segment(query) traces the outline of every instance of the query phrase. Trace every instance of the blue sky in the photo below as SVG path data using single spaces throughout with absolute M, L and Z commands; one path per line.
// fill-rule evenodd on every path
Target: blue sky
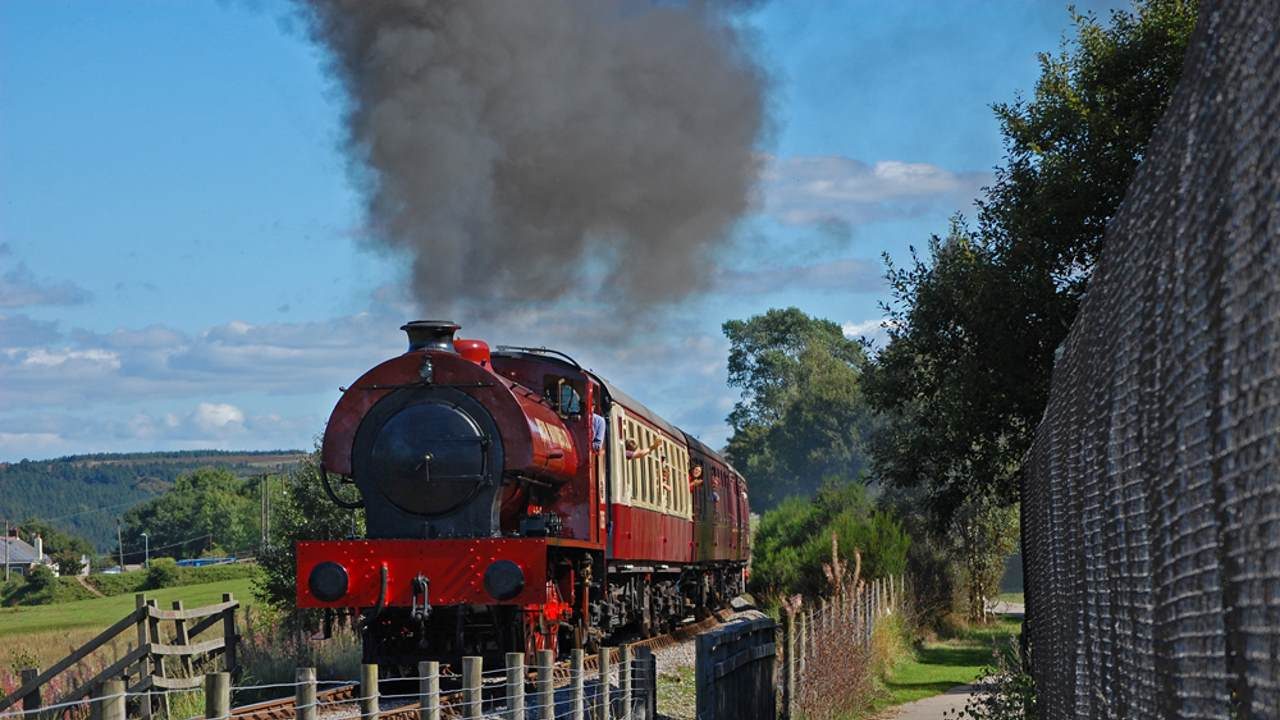
M 0 461 L 84 452 L 162 449 L 309 447 L 336 399 L 336 390 L 368 366 L 404 349 L 398 324 L 419 314 L 405 287 L 405 260 L 361 241 L 362 202 L 341 150 L 342 91 L 325 73 L 325 56 L 274 2 L 55 2 L 10 0 L 0 4 Z M 765 159 L 755 211 L 739 225 L 725 281 L 673 310 L 668 333 L 620 344 L 598 330 L 611 319 L 581 307 L 556 317 L 529 312 L 477 324 L 455 317 L 470 332 L 491 341 L 558 345 L 620 383 L 651 407 L 715 445 L 728 435 L 723 421 L 736 395 L 726 385 L 722 322 L 790 304 L 846 325 L 849 332 L 874 334 L 885 294 L 880 253 L 902 259 L 958 210 L 965 211 L 1002 153 L 990 104 L 1030 92 L 1038 72 L 1036 52 L 1056 49 L 1070 24 L 1065 2 L 773 2 L 745 18 L 770 81 L 771 130 L 757 149 Z M 1076 6 L 1105 12 L 1108 2 Z

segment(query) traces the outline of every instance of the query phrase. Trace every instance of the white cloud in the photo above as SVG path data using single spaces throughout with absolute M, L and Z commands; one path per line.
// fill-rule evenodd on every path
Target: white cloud
M 20 348 L 44 345 L 56 342 L 60 339 L 61 335 L 57 328 L 57 322 L 36 320 L 24 314 L 18 314 L 9 315 L 0 314 L 0 348 Z
M 785 223 L 798 224 L 820 223 L 841 220 L 856 224 L 877 220 L 917 216 L 930 210 L 955 211 L 970 204 L 982 186 L 991 180 L 989 174 L 976 172 L 955 172 L 929 163 L 911 163 L 893 160 L 881 161 L 871 164 L 843 156 L 814 156 L 768 157 L 761 176 L 764 211 Z
M 79 350 L 49 350 L 42 348 L 35 348 L 24 353 L 21 362 L 23 366 L 49 368 L 68 366 L 77 366 L 82 369 L 98 366 L 110 370 L 118 370 L 121 365 L 119 356 L 115 352 L 99 349 Z
M 277 323 L 226 322 L 192 333 L 157 325 L 96 332 L 79 328 L 63 334 L 52 328 L 35 345 L 0 343 L 0 432 L 34 434 L 28 443 L 18 438 L 0 450 L 3 459 L 94 451 L 125 451 L 214 447 L 253 449 L 310 446 L 337 398 L 336 387 L 351 384 L 364 370 L 405 350 L 405 338 L 398 326 L 413 316 L 377 308 L 370 312 L 313 322 Z M 609 322 L 602 308 L 588 304 L 529 305 L 497 317 L 473 322 L 459 334 L 499 343 L 557 347 L 598 370 L 659 413 L 715 445 L 724 440 L 724 414 L 735 394 L 725 386 L 727 341 L 692 318 L 665 313 L 645 314 Z
M 88 291 L 71 282 L 57 282 L 38 279 L 24 263 L 13 260 L 13 252 L 6 243 L 0 253 L 0 264 L 8 265 L 8 269 L 0 268 L 0 308 L 17 308 L 44 305 L 75 305 L 87 302 L 92 297 Z
M 845 337 L 852 339 L 863 338 L 872 342 L 874 348 L 882 348 L 889 342 L 888 330 L 895 325 L 893 319 L 881 317 L 860 321 L 847 321 L 842 324 L 842 331 Z
M 200 402 L 192 415 L 192 420 L 196 427 L 207 433 L 220 433 L 232 429 L 243 429 L 245 417 L 244 412 L 239 408 L 230 404 Z

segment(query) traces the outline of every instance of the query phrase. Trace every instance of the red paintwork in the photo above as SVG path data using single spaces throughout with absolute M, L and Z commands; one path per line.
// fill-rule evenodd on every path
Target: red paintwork
M 491 368 L 491 353 L 488 344 L 482 340 L 476 339 L 455 339 L 454 346 L 458 353 L 465 358 L 470 361 L 485 368 Z
M 386 606 L 411 606 L 411 582 L 416 575 L 423 574 L 429 579 L 428 601 L 433 605 L 479 604 L 540 605 L 546 602 L 546 543 L 538 539 L 507 539 L 486 538 L 447 540 L 362 540 L 298 542 L 297 547 L 297 606 L 306 608 L 371 607 L 377 603 L 380 586 L 380 566 L 388 567 L 388 594 Z M 521 567 L 526 580 L 524 590 L 512 600 L 498 602 L 484 590 L 483 575 L 489 564 L 500 559 L 511 560 Z M 334 602 L 322 602 L 310 594 L 307 579 L 315 566 L 324 561 L 337 562 L 347 569 L 348 577 L 348 595 Z
M 687 444 L 681 433 L 647 410 L 627 407 L 629 415 L 689 450 L 690 461 L 704 468 L 704 484 L 694 491 L 693 521 L 638 507 L 605 503 L 605 480 L 599 455 L 590 451 L 591 410 L 605 390 L 596 377 L 554 358 L 533 354 L 491 354 L 484 341 L 456 339 L 457 354 L 432 350 L 409 352 L 373 367 L 344 392 L 333 411 L 324 436 L 322 459 L 325 470 L 350 477 L 352 445 L 365 414 L 398 386 L 418 385 L 424 358 L 432 359 L 432 383 L 452 386 L 476 399 L 488 410 L 498 428 L 504 452 L 501 522 L 503 534 L 511 534 L 525 514 L 553 512 L 564 522 L 561 536 L 544 538 L 333 541 L 299 543 L 297 555 L 298 607 L 373 607 L 378 601 L 380 567 L 388 567 L 388 606 L 410 606 L 412 578 L 421 573 L 429 578 L 430 605 L 498 605 L 482 587 L 485 568 L 499 558 L 520 564 L 527 580 L 522 594 L 502 604 L 522 607 L 529 650 L 555 648 L 558 624 L 586 616 L 588 597 L 576 597 L 573 569 L 553 577 L 547 566 L 549 548 L 575 548 L 599 553 L 606 548 L 606 528 L 612 545 L 603 572 L 617 564 L 745 562 L 749 556 L 745 488 L 740 476 L 710 449 L 695 442 Z M 336 602 L 322 603 L 310 595 L 306 580 L 315 565 L 328 559 L 345 565 L 349 575 L 349 594 Z M 570 381 L 581 394 L 583 412 L 562 418 L 542 398 L 543 389 L 556 375 Z M 541 507 L 530 508 L 533 497 L 516 478 L 550 481 L 555 492 L 541 491 Z
M 322 449 L 322 461 L 327 471 L 350 476 L 352 447 L 357 429 L 369 409 L 399 386 L 420 384 L 419 370 L 425 357 L 430 356 L 433 366 L 433 380 L 436 384 L 456 386 L 479 401 L 489 410 L 502 436 L 505 458 L 504 472 L 537 476 L 561 482 L 570 481 L 578 472 L 578 453 L 569 431 L 556 413 L 531 392 L 454 353 L 434 351 L 413 351 L 382 363 L 367 372 L 343 393 L 327 424 Z
M 691 562 L 693 555 L 693 524 L 682 518 L 639 507 L 614 505 L 613 510 L 613 559 L 619 561 L 678 563 Z

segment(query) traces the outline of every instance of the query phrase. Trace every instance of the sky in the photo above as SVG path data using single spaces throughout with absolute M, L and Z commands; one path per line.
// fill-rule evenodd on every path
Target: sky
M 407 259 L 368 240 L 358 171 L 343 153 L 344 91 L 327 71 L 327 57 L 282 4 L 268 0 L 229 2 L 7 0 L 0 4 L 0 462 L 84 453 L 208 448 L 235 449 L 310 448 L 344 386 L 373 364 L 405 350 L 399 325 L 424 313 L 408 289 Z M 841 324 L 849 335 L 883 342 L 884 254 L 901 263 L 958 212 L 973 215 L 972 202 L 1001 160 L 1002 147 L 991 105 L 1033 92 L 1040 52 L 1056 50 L 1072 25 L 1065 1 L 1037 0 L 878 2 L 773 0 L 739 19 L 768 78 L 768 128 L 757 145 L 761 168 L 750 212 L 735 226 L 723 273 L 634 332 L 606 308 L 577 303 L 514 310 L 494 318 L 455 317 L 465 335 L 498 344 L 548 345 L 566 351 L 687 431 L 718 447 L 730 433 L 724 420 L 738 394 L 727 385 L 723 322 L 790 305 Z M 1116 3 L 1101 1 L 1075 6 L 1103 14 Z

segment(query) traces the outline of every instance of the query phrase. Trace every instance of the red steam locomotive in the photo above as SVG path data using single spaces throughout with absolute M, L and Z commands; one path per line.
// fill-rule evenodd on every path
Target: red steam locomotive
M 623 631 L 649 636 L 716 609 L 743 590 L 749 548 L 747 491 L 743 478 L 720 456 L 562 353 L 544 348 L 488 347 L 482 340 L 454 339 L 458 324 L 419 320 L 406 325 L 410 350 L 371 369 L 344 391 L 329 420 L 323 440 L 321 475 L 333 501 L 345 504 L 329 486 L 331 473 L 357 485 L 366 514 L 367 539 L 303 542 L 297 546 L 297 605 L 309 608 L 349 608 L 363 611 L 364 657 L 387 667 L 412 667 L 419 659 L 561 648 L 571 645 L 590 648 Z

